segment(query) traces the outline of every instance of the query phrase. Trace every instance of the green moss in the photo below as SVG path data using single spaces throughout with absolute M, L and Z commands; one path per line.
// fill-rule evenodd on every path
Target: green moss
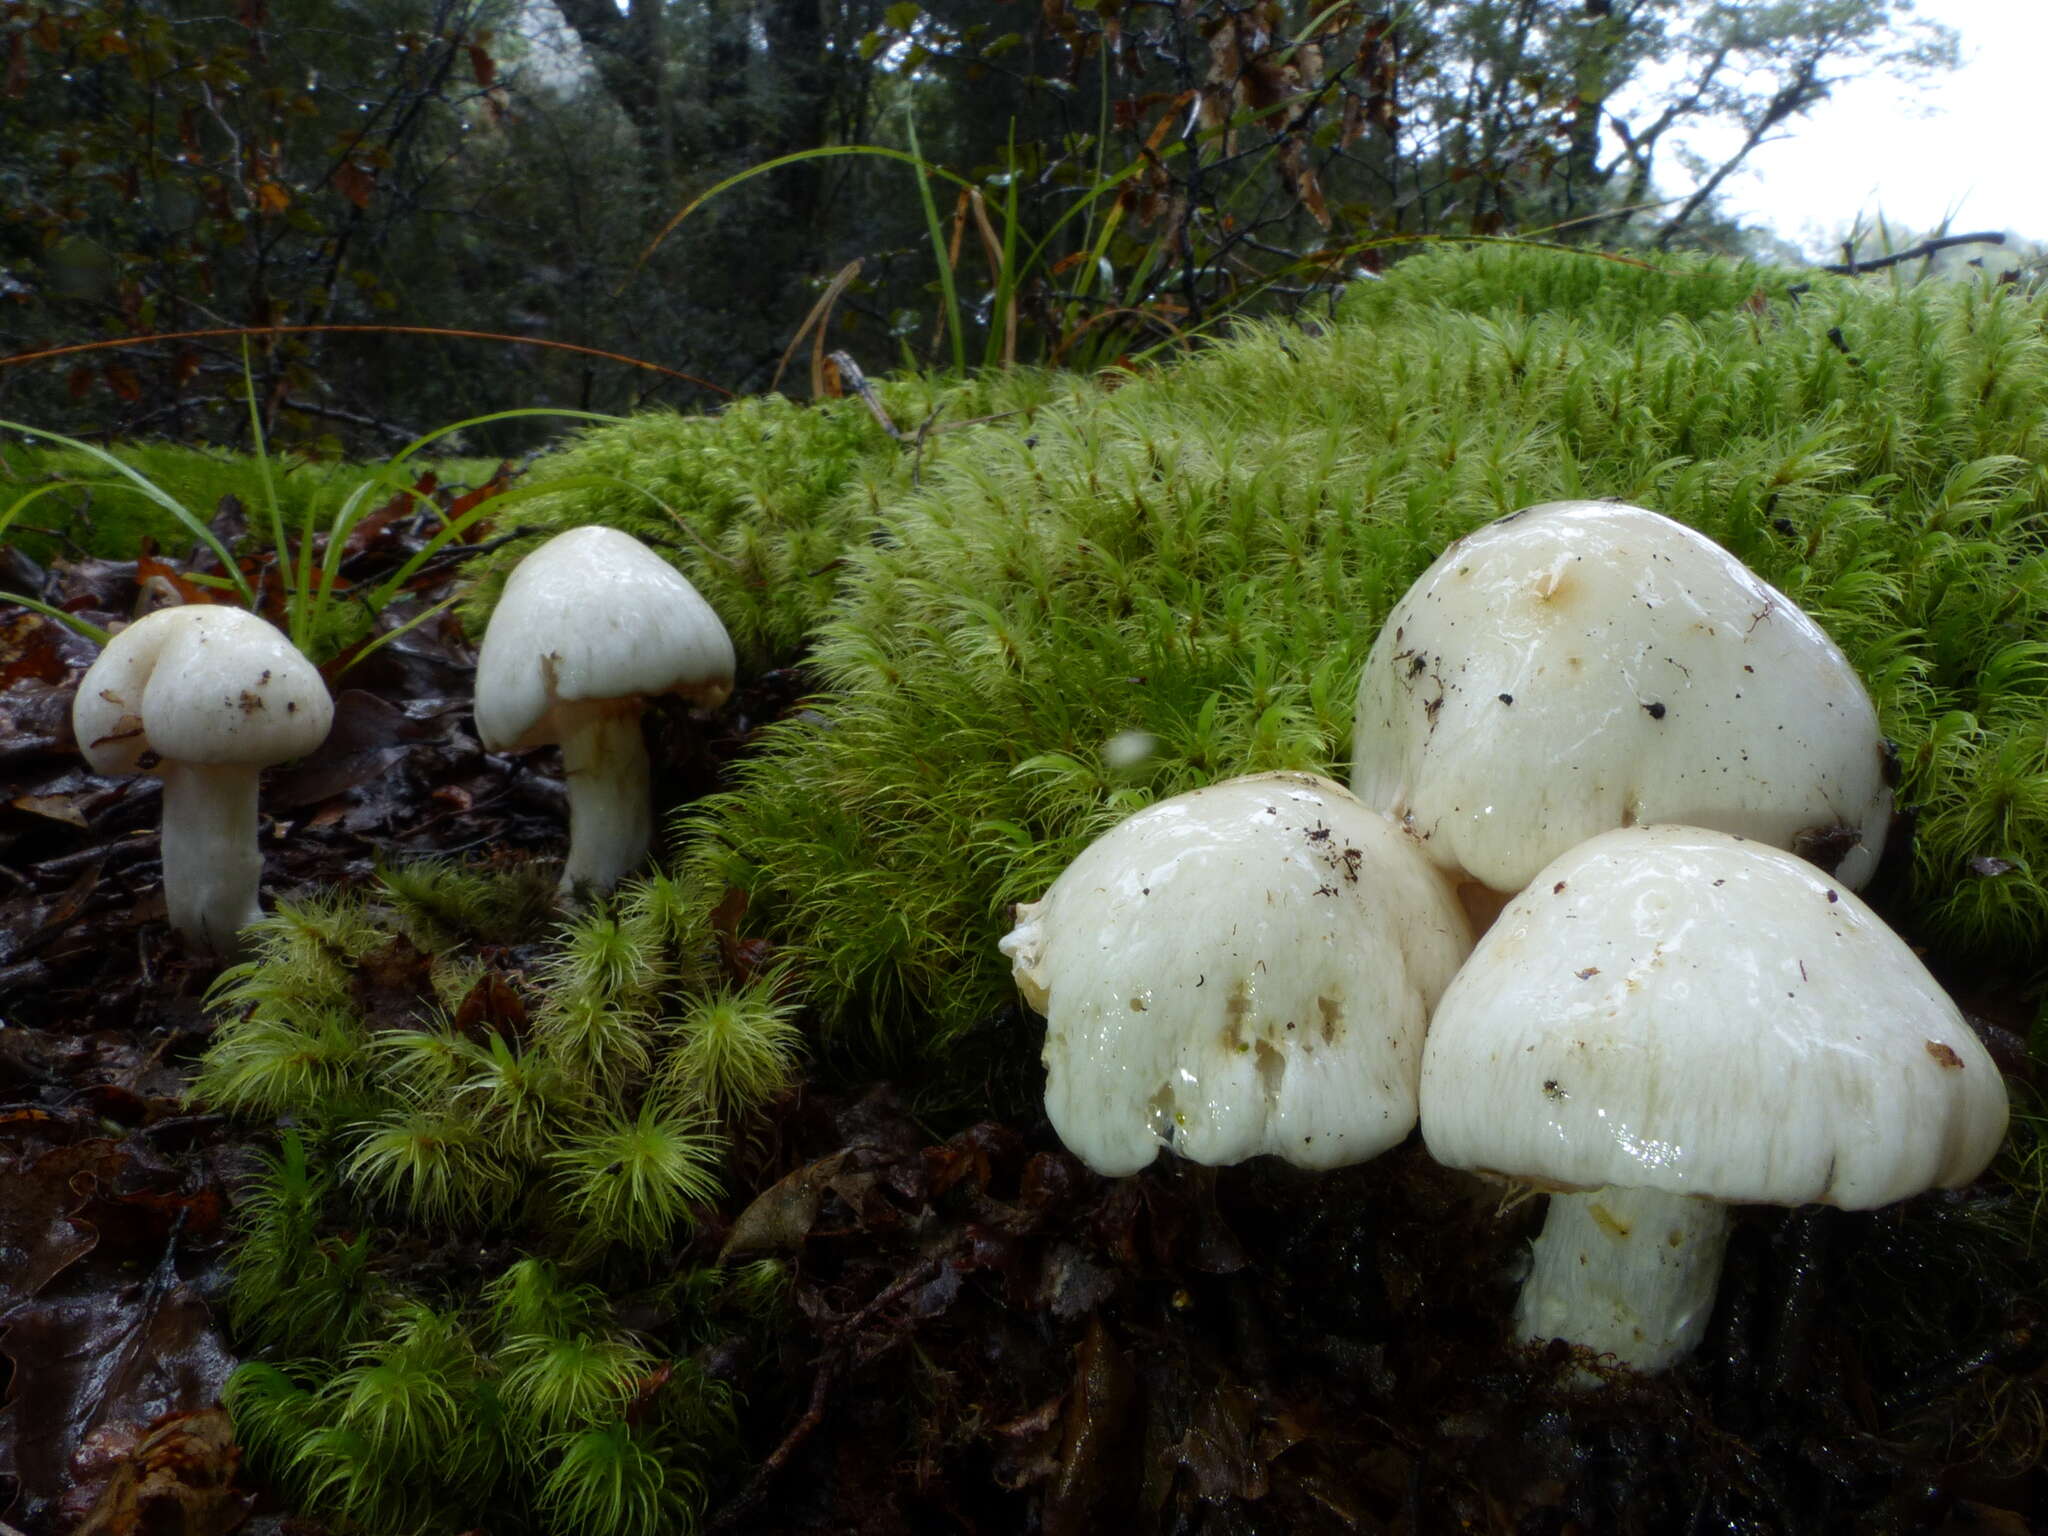
M 740 401 L 709 418 L 653 411 L 620 426 L 589 431 L 533 469 L 533 485 L 562 484 L 562 492 L 521 505 L 519 523 L 537 532 L 473 564 L 474 589 L 460 610 L 472 633 L 479 634 L 511 568 L 543 538 L 584 523 L 601 522 L 631 533 L 670 557 L 719 612 L 748 666 L 776 665 L 797 655 L 839 586 L 844 555 L 876 532 L 880 507 L 916 479 L 969 450 L 982 417 L 1028 420 L 1047 401 L 1089 391 L 1078 380 L 1020 371 L 982 383 L 946 385 L 916 378 L 884 382 L 879 397 L 908 441 L 893 440 L 860 399 L 850 398 L 801 407 L 777 395 Z
M 724 1387 L 617 1322 L 608 1290 L 669 1296 L 638 1314 L 664 1317 L 667 1347 L 680 1354 L 708 1331 L 705 1315 L 728 1300 L 671 1282 L 700 1210 L 718 1196 L 726 1141 L 710 1110 L 740 1113 L 724 1057 L 701 1069 L 683 1047 L 704 1010 L 729 1009 L 725 1046 L 754 1071 L 792 1072 L 798 1043 L 786 1012 L 764 998 L 698 987 L 697 923 L 681 918 L 673 880 L 630 885 L 617 901 L 561 921 L 530 870 L 437 862 L 386 869 L 375 888 L 280 907 L 251 931 L 251 958 L 215 985 L 219 1023 L 193 1092 L 205 1103 L 285 1127 L 240 1198 L 228 1313 L 240 1341 L 259 1355 L 233 1377 L 227 1399 L 264 1473 L 302 1502 L 371 1529 L 465 1529 L 484 1516 L 546 1531 L 687 1531 L 703 1499 L 705 1470 L 730 1454 L 732 1410 Z M 495 972 L 493 1023 L 457 1019 L 468 985 Z M 773 1288 L 752 1284 L 746 1307 L 765 1313 Z M 497 970 L 515 953 L 525 970 Z
M 991 428 L 885 508 L 886 538 L 855 548 L 812 657 L 834 692 L 739 768 L 735 787 L 688 817 L 689 866 L 748 893 L 748 925 L 791 955 L 825 1017 L 912 1052 L 965 1028 L 1009 995 L 995 946 L 1008 902 L 1036 896 L 1087 839 L 1138 804 L 1226 774 L 1283 766 L 1341 772 L 1356 672 L 1390 602 L 1448 541 L 1515 506 L 1567 496 L 1613 496 L 1655 507 L 1704 530 L 1786 591 L 1834 634 L 1868 681 L 1905 764 L 1904 800 L 1922 810 L 1909 888 L 1893 916 L 1945 958 L 2028 973 L 2048 917 L 2048 713 L 2039 637 L 2047 634 L 2048 356 L 2042 301 L 1987 285 L 1906 289 L 1823 282 L 1801 297 L 1750 305 L 1758 274 L 1686 263 L 1663 275 L 1552 253 L 1486 251 L 1407 263 L 1324 335 L 1261 326 L 1173 371 L 1040 412 L 1029 430 Z M 1134 771 L 1108 743 L 1135 734 L 1152 748 Z
M 1646 260 L 1638 255 L 1559 255 L 1517 246 L 1482 244 L 1453 252 L 1429 252 L 1395 265 L 1383 278 L 1358 281 L 1345 291 L 1339 314 L 1352 323 L 1381 324 L 1403 313 L 1454 311 L 1475 315 L 1572 315 L 1617 331 L 1674 320 L 1706 320 L 1728 315 L 1745 306 L 1783 300 L 1792 286 L 1813 281 L 1816 274 L 1688 254 Z

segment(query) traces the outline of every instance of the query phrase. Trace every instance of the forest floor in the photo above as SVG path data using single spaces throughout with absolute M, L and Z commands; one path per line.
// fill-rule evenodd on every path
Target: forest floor
M 949 1068 L 985 1074 L 979 1115 L 933 1109 L 909 1070 L 881 1082 L 833 1052 L 753 1130 L 727 1203 L 690 1243 L 788 1255 L 795 1281 L 775 1337 L 702 1342 L 698 1361 L 736 1386 L 746 1458 L 710 1491 L 707 1525 L 729 1531 L 1523 1532 L 1696 1530 L 2029 1531 L 2048 1518 L 2048 1341 L 2032 1201 L 2009 1156 L 1977 1185 L 1876 1213 L 1752 1210 L 1739 1218 L 1713 1324 L 1697 1357 L 1665 1377 L 1580 1390 L 1564 1349 L 1516 1350 L 1503 1340 L 1520 1258 L 1541 1209 L 1433 1165 L 1414 1140 L 1376 1163 L 1319 1176 L 1264 1161 L 1214 1172 L 1169 1160 L 1129 1180 L 1098 1179 L 1059 1147 L 1036 1104 L 1036 1024 L 1017 1008 L 988 1021 Z M 327 1524 L 281 1511 L 241 1460 L 217 1395 L 238 1354 L 218 1312 L 237 1192 L 275 1128 L 234 1123 L 180 1098 L 210 1031 L 202 996 L 211 977 L 163 923 L 153 779 L 109 780 L 85 770 L 69 733 L 70 696 L 95 649 L 51 622 L 0 608 L 0 1482 L 0 1514 L 28 1536 L 267 1527 L 312 1536 Z M 500 859 L 558 855 L 564 840 L 562 787 L 546 760 L 484 753 L 468 719 L 472 653 L 449 621 L 421 627 L 339 678 L 334 734 L 316 755 L 267 779 L 263 801 L 268 896 L 367 883 L 379 863 L 435 854 Z M 650 725 L 665 792 L 678 801 L 713 788 L 757 728 L 803 698 L 803 675 L 782 671 L 746 685 L 703 734 Z M 33 572 L 16 557 L 8 578 L 105 625 L 134 612 L 143 589 L 178 586 L 176 563 L 80 561 Z M 2002 1068 L 2032 1088 L 2016 1003 L 1975 994 L 1964 1001 Z M 417 548 L 418 526 L 392 518 L 351 555 L 358 576 Z M 406 599 L 433 602 L 454 574 L 442 567 Z

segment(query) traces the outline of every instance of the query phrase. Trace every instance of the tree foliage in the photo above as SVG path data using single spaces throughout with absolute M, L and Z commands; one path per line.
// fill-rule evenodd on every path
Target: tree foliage
M 859 259 L 826 323 L 868 364 L 1015 357 L 1089 366 L 1184 339 L 1242 311 L 1298 304 L 1428 238 L 1521 235 L 1615 244 L 1725 243 L 1713 194 L 1748 155 L 1858 71 L 1922 72 L 1953 60 L 1954 38 L 1900 0 L 1189 0 L 894 0 L 557 0 L 562 49 L 546 50 L 552 11 L 504 0 L 213 0 L 0 0 L 0 347 L 13 354 L 59 343 L 230 325 L 425 324 L 562 340 L 642 356 L 743 391 L 765 387 L 819 287 Z M 258 357 L 272 429 L 388 438 L 506 403 L 627 408 L 648 399 L 650 374 L 503 345 L 318 334 L 277 338 Z M 117 422 L 122 431 L 228 436 L 240 364 L 232 341 L 201 339 L 0 371 L 15 416 Z M 650 239 L 705 190 L 783 155 L 799 158 L 711 197 L 647 256 Z M 1687 133 L 1713 123 L 1729 148 L 1712 164 L 1688 159 Z M 898 151 L 899 159 L 806 153 L 862 146 Z

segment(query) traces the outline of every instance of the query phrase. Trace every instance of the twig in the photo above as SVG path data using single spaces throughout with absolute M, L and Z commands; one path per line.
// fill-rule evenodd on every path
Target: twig
M 309 415 L 331 419 L 373 430 L 408 444 L 421 435 L 415 429 L 344 409 L 326 406 L 288 396 L 281 403 L 283 409 Z
M 898 442 L 906 441 L 905 435 L 887 413 L 874 389 L 850 354 L 842 350 L 835 350 L 828 355 L 828 359 L 839 371 L 843 387 L 860 397 L 887 433 Z
M 2005 232 L 1979 232 L 1932 238 L 1910 249 L 1862 261 L 1854 260 L 1823 266 L 1819 270 L 1838 275 L 1851 275 L 1883 269 L 1931 255 L 1941 250 L 1960 245 L 1978 243 L 2004 246 L 2007 238 Z
M 769 1483 L 822 1421 L 836 1369 L 835 1361 L 827 1359 L 816 1373 L 806 1410 L 749 1481 L 745 1489 L 716 1514 L 711 1523 L 713 1530 L 729 1528 L 765 1498 Z

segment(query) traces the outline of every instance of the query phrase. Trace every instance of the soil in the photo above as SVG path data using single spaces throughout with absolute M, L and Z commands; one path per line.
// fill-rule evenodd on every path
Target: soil
M 1037 1024 L 1018 1008 L 986 1021 L 939 1079 L 871 1079 L 833 1054 L 752 1129 L 733 1198 L 691 1241 L 693 1255 L 783 1256 L 794 1282 L 777 1326 L 697 1343 L 698 1362 L 736 1387 L 746 1454 L 710 1492 L 707 1525 L 722 1532 L 1240 1532 L 2025 1531 L 2048 1526 L 2048 1345 L 2030 1191 L 2013 1189 L 2011 1158 L 1977 1185 L 1874 1213 L 1742 1211 L 1712 1325 L 1698 1355 L 1666 1376 L 1582 1388 L 1569 1350 L 1513 1346 L 1504 1325 L 1541 1205 L 1433 1165 L 1415 1140 L 1373 1164 L 1320 1175 L 1262 1162 L 1215 1172 L 1168 1160 L 1128 1180 L 1098 1179 L 1060 1148 L 1036 1103 Z M 235 1190 L 271 1132 L 188 1109 L 179 1095 L 207 1038 L 204 967 L 166 929 L 158 884 L 155 783 L 90 774 L 69 739 L 69 695 L 95 650 L 52 623 L 0 609 L 0 1510 L 22 1532 L 228 1531 L 251 1522 L 312 1536 L 323 1522 L 282 1512 L 240 1460 L 217 1395 L 238 1354 L 216 1314 Z M 337 678 L 337 726 L 322 752 L 265 783 L 267 896 L 365 882 L 379 861 L 445 853 L 505 859 L 560 856 L 563 794 L 546 755 L 506 758 L 482 751 L 467 716 L 472 652 L 447 618 L 424 625 Z M 757 729 L 804 698 L 801 672 L 755 679 L 711 723 L 658 716 L 649 728 L 665 793 L 678 802 L 714 787 Z M 83 560 L 41 573 L 14 557 L 8 581 L 105 624 L 136 611 L 150 566 Z M 410 516 L 387 519 L 353 557 L 352 575 L 389 567 L 425 535 Z M 1992 999 L 1977 1026 L 2015 1079 L 2032 1069 Z M 411 612 L 443 595 L 444 570 L 406 597 Z

